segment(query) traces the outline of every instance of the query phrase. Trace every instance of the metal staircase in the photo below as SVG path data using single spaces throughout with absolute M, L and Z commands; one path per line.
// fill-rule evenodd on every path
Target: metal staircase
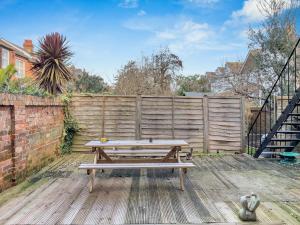
M 261 155 L 263 155 L 271 157 L 283 151 L 288 152 L 294 151 L 300 140 L 300 43 L 300 38 L 297 42 L 281 72 L 271 89 L 255 119 L 250 127 L 247 137 L 248 139 L 248 146 L 247 153 L 257 158 Z

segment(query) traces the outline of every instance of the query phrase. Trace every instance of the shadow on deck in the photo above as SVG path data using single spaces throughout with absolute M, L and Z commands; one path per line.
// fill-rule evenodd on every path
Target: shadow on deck
M 193 158 L 197 167 L 189 171 L 185 181 L 185 192 L 180 191 L 178 181 L 177 173 L 172 174 L 169 170 L 160 171 L 151 169 L 145 170 L 108 170 L 103 173 L 98 172 L 94 191 L 90 195 L 86 186 L 88 179 L 85 171 L 79 171 L 77 168 L 80 162 L 91 162 L 90 156 L 75 155 L 75 154 L 60 158 L 34 176 L 28 179 L 27 183 L 35 185 L 27 185 L 21 184 L 1 194 L 0 200 L 15 193 L 19 193 L 0 206 L 0 224 L 175 224 L 199 224 L 203 223 L 228 224 L 235 224 L 240 223 L 237 213 L 240 206 L 239 201 L 239 196 L 253 192 L 260 196 L 262 202 L 257 212 L 260 224 L 300 224 L 300 168 L 290 167 L 281 165 L 277 162 L 265 160 L 254 160 L 245 156 L 231 155 L 219 157 L 211 157 Z

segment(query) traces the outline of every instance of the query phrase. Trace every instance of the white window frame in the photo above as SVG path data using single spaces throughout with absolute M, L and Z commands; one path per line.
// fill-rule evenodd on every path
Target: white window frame
M 15 67 L 17 71 L 16 76 L 17 78 L 21 78 L 25 77 L 25 63 L 24 61 L 17 58 L 16 57 L 15 66 Z
M 10 63 L 9 54 L 9 50 L 8 50 L 4 48 L 2 48 L 1 63 L 1 67 L 3 68 L 7 67 Z

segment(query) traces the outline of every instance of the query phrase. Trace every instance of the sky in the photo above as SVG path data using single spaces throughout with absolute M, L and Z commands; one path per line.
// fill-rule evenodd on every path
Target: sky
M 32 39 L 35 45 L 39 44 L 38 40 L 46 34 L 53 32 L 58 32 L 66 36 L 74 55 L 70 61 L 78 68 L 83 68 L 92 73 L 102 76 L 107 82 L 112 83 L 118 70 L 130 60 L 139 60 L 142 55 L 149 55 L 164 47 L 168 47 L 183 60 L 183 66 L 182 75 L 203 74 L 208 71 L 213 71 L 227 61 L 245 60 L 248 50 L 248 43 L 247 33 L 249 26 L 256 27 L 264 18 L 257 7 L 257 0 L 0 0 L 0 36 L 18 45 L 22 45 L 24 39 Z M 297 11 L 297 30 L 299 30 L 300 11 Z

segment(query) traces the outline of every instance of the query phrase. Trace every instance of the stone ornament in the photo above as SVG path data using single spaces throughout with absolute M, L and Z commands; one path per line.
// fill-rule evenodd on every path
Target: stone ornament
M 251 195 L 246 195 L 241 197 L 240 200 L 242 207 L 239 212 L 239 218 L 243 221 L 256 221 L 257 219 L 255 211 L 260 204 L 260 199 L 256 194 L 252 193 Z

